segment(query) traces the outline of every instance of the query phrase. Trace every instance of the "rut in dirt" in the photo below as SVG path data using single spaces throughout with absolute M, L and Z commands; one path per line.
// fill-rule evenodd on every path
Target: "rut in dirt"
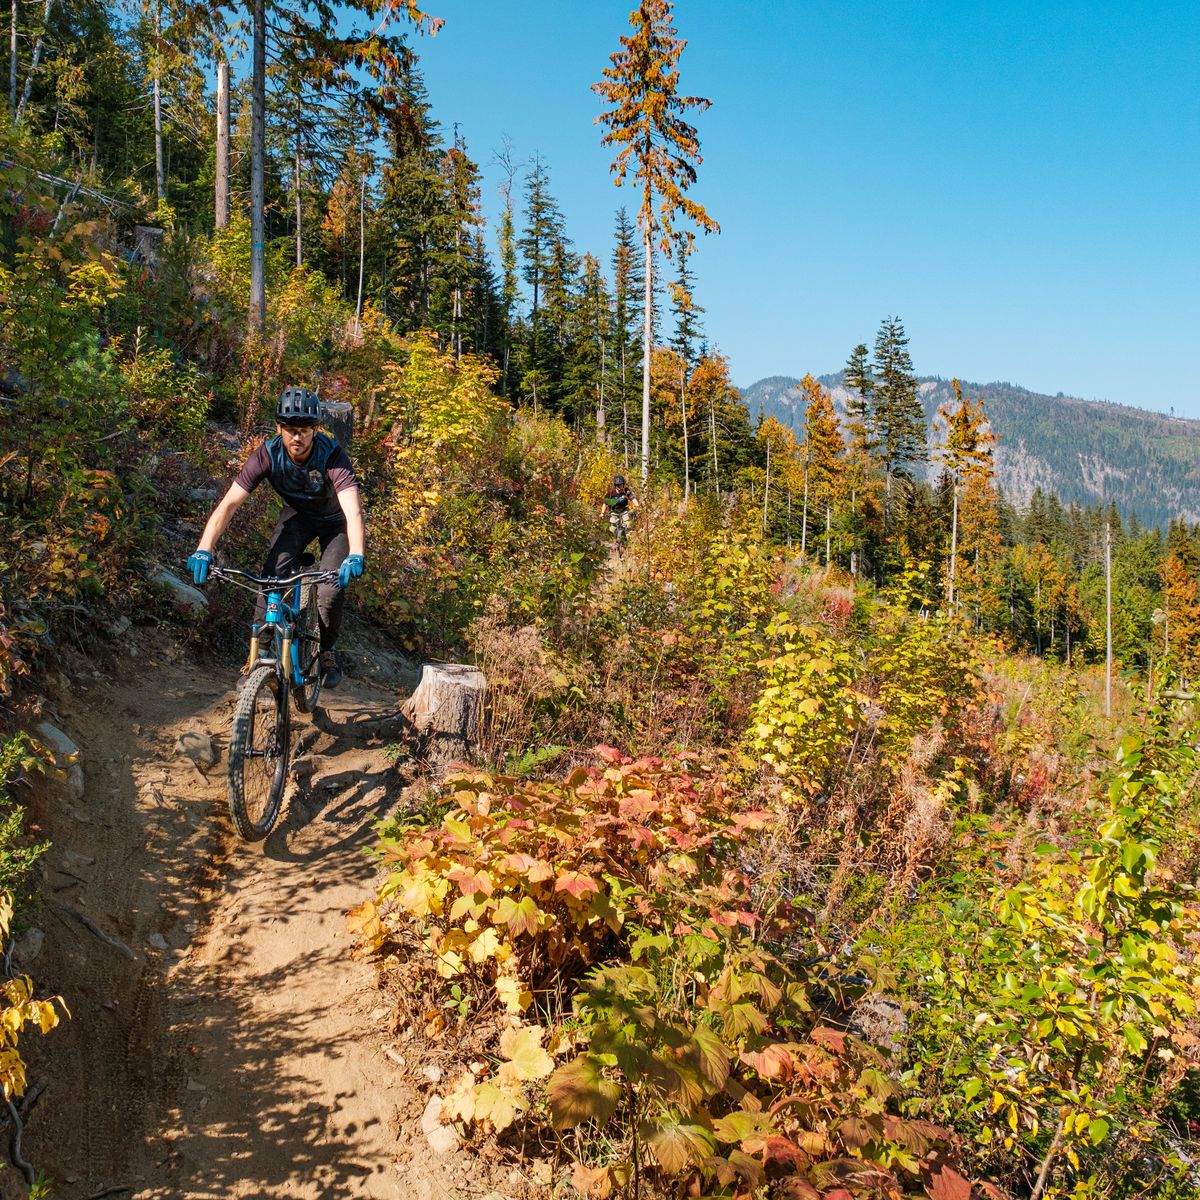
M 412 1197 L 458 1195 L 465 1164 L 430 1160 L 419 1129 L 423 1090 L 385 1054 L 387 1015 L 372 966 L 352 957 L 344 914 L 372 892 L 377 868 L 364 851 L 374 839 L 374 823 L 397 804 L 402 783 L 387 752 L 401 688 L 353 676 L 323 698 L 326 715 L 317 727 L 302 717 L 294 730 L 314 770 L 304 785 L 292 783 L 280 823 L 262 845 L 243 844 L 230 831 L 224 774 L 234 693 L 211 672 L 180 666 L 147 637 L 137 660 L 118 668 L 115 679 L 95 677 L 79 663 L 84 680 L 52 690 L 46 710 L 80 745 L 87 784 L 82 803 L 70 806 L 50 787 L 36 807 L 52 844 L 46 875 L 45 943 L 35 968 L 40 988 L 63 995 L 73 1016 L 43 1041 L 30 1043 L 31 1076 L 47 1084 L 24 1141 L 27 1156 L 56 1181 L 55 1197 L 78 1200 L 113 1187 L 135 1197 Z M 181 733 L 211 734 L 222 758 L 206 776 L 175 749 Z M 15 1174 L 4 1175 L 0 1196 L 23 1196 Z

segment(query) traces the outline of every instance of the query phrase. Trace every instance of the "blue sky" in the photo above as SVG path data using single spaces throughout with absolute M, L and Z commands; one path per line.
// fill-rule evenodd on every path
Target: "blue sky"
M 721 234 L 702 239 L 694 264 L 708 339 L 730 358 L 734 381 L 838 370 L 859 340 L 871 344 L 883 316 L 902 317 L 917 372 L 1018 384 L 1200 417 L 1200 373 L 1194 368 L 1200 325 L 1200 4 L 1061 2 L 799 3 L 678 0 L 677 25 L 689 43 L 682 60 L 682 88 L 714 102 L 697 120 L 705 158 L 693 194 L 723 226 Z M 428 0 L 427 8 L 446 20 L 436 37 L 415 40 L 433 107 L 447 135 L 456 122 L 484 171 L 485 206 L 493 218 L 502 173 L 493 156 L 507 136 L 517 161 L 541 153 L 576 247 L 608 261 L 617 204 L 637 208 L 632 191 L 613 187 L 595 119 L 601 103 L 590 90 L 627 28 L 631 0 Z

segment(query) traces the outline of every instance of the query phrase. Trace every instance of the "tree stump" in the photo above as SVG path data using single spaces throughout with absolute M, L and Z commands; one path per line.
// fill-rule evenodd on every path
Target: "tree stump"
M 341 401 L 323 402 L 325 425 L 329 432 L 343 449 L 349 451 L 353 434 L 353 407 L 349 402 Z
M 457 664 L 427 664 L 422 665 L 418 686 L 403 707 L 403 712 L 416 729 L 427 757 L 434 764 L 445 765 L 452 761 L 468 759 L 479 747 L 482 725 L 486 680 L 482 671 L 475 667 Z

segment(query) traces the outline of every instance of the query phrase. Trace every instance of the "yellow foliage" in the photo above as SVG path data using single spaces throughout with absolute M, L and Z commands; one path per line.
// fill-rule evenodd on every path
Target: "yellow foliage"
M 43 1035 L 58 1025 L 59 1017 L 52 1000 L 38 1000 L 33 997 L 32 984 L 28 977 L 17 976 L 4 983 L 0 990 L 0 1088 L 6 1101 L 23 1094 L 26 1086 L 25 1066 L 18 1048 L 19 1036 L 27 1026 L 34 1025 Z M 0 893 L 0 939 L 8 939 L 12 912 L 12 900 L 6 893 Z M 60 998 L 56 998 L 59 1004 L 65 1006 Z

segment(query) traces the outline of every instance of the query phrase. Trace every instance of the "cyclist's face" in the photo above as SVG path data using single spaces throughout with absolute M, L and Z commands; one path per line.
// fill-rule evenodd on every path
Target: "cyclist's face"
M 277 428 L 283 440 L 284 447 L 290 458 L 297 463 L 305 461 L 311 453 L 316 432 L 316 426 L 301 426 L 281 424 L 277 424 Z

